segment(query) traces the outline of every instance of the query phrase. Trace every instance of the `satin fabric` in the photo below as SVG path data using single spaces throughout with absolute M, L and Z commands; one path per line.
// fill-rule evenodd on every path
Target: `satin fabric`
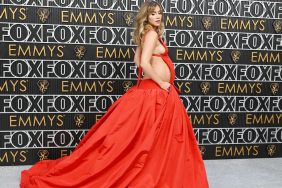
M 138 82 L 122 96 L 110 106 L 108 110 L 98 122 L 92 126 L 88 132 L 75 149 L 70 155 L 54 160 L 45 160 L 38 162 L 28 170 L 22 171 L 20 188 L 25 188 L 96 188 L 208 188 L 208 183 L 204 164 L 197 143 L 190 120 L 179 96 L 179 92 L 173 84 L 174 77 L 171 76 L 171 84 L 175 87 L 170 87 L 168 92 L 161 88 L 151 79 L 141 79 L 140 72 L 142 71 L 139 67 L 138 74 Z M 172 74 L 175 74 L 172 62 L 168 56 L 166 45 L 166 52 L 163 54 L 159 54 L 170 69 Z

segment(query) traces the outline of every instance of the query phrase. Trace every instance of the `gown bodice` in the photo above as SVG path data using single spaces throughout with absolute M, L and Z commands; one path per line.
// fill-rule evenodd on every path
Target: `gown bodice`
M 180 95 L 180 90 L 174 85 L 175 73 L 174 66 L 171 59 L 170 58 L 168 54 L 168 48 L 165 44 L 161 38 L 159 38 L 160 43 L 164 46 L 165 50 L 165 52 L 161 54 L 152 54 L 152 56 L 157 56 L 161 57 L 168 67 L 170 71 L 170 81 L 169 81 L 172 86 L 174 86 L 174 87 Z M 142 69 L 139 65 L 138 70 L 138 78 L 137 87 L 139 84 L 141 79 L 142 73 Z

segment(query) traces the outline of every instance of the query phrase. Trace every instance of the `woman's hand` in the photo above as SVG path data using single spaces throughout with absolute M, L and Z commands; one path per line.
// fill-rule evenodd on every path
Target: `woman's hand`
M 171 85 L 169 82 L 162 82 L 159 84 L 161 88 L 169 92 L 169 87 L 170 89 Z

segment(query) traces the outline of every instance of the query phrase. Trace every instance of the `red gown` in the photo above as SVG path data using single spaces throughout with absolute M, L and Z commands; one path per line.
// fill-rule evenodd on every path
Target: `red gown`
M 27 170 L 22 171 L 20 187 L 25 188 L 140 188 L 208 188 L 208 183 L 204 164 L 196 141 L 191 123 L 180 97 L 177 89 L 173 84 L 175 73 L 172 62 L 168 55 L 168 49 L 161 39 L 160 40 L 166 50 L 164 54 L 152 54 L 162 58 L 169 68 L 171 73 L 170 82 L 173 87 L 170 87 L 169 92 L 162 89 L 151 79 L 141 79 L 142 68 L 138 68 L 138 82 L 122 96 L 110 106 L 108 110 L 98 122 L 91 127 L 89 131 L 70 155 L 54 160 L 45 160 L 37 162 L 34 166 Z

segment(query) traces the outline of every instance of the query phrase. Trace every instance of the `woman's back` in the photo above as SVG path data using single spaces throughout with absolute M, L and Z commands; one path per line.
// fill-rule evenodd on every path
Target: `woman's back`
M 155 73 L 160 77 L 162 81 L 169 82 L 171 78 L 171 73 L 169 68 L 162 58 L 162 55 L 167 52 L 166 51 L 167 49 L 166 48 L 160 39 L 159 38 L 156 42 L 155 46 L 154 44 L 154 48 L 150 53 L 151 57 L 150 58 L 150 63 Z M 146 33 L 142 40 L 142 47 L 137 47 L 136 54 L 137 52 L 136 56 L 140 57 L 142 56 L 143 48 L 146 48 L 146 43 L 150 43 L 152 41 L 148 40 L 149 37 L 149 39 L 153 36 L 146 36 L 149 35 L 155 35 L 152 33 L 156 32 L 152 30 Z M 151 79 L 151 77 L 144 72 L 144 75 L 142 79 Z M 139 68 L 141 62 L 141 58 L 137 59 L 139 60 L 135 60 L 136 63 Z

